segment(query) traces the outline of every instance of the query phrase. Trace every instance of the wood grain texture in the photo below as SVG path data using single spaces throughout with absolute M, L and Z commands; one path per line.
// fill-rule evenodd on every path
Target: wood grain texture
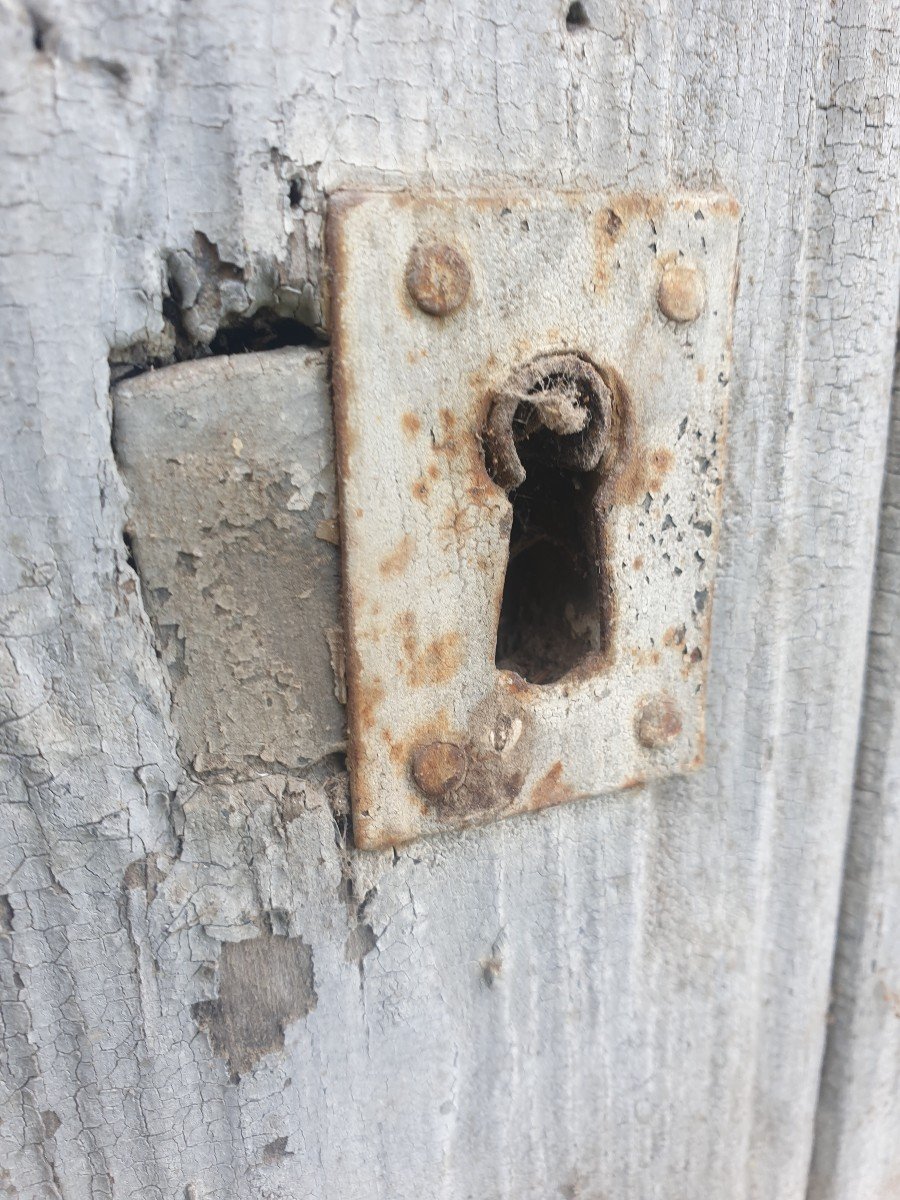
M 699 1195 L 796 1200 L 806 1191 L 860 703 L 898 294 L 897 1 L 584 4 L 589 24 L 569 31 L 558 0 L 290 3 L 285 0 L 49 0 L 38 10 L 10 0 L 0 10 L 3 248 L 0 258 L 4 547 L 0 561 L 3 701 L 0 971 L 4 1023 L 0 1179 L 18 1197 L 266 1198 L 508 1200 L 692 1200 Z M 340 777 L 275 773 L 232 784 L 193 780 L 177 761 L 165 680 L 122 539 L 126 500 L 110 447 L 109 362 L 162 362 L 212 343 L 224 326 L 258 310 L 323 322 L 320 243 L 325 192 L 344 185 L 726 187 L 743 205 L 725 523 L 715 602 L 707 768 L 692 780 L 584 803 L 379 855 L 356 854 L 345 840 Z M 298 939 L 275 956 L 302 977 L 303 1001 L 267 995 L 268 1054 L 238 1020 L 228 1024 L 232 1061 L 251 1064 L 235 1083 L 209 1032 L 209 1019 L 247 976 L 222 949 L 259 937 Z
M 900 368 L 896 373 L 869 640 L 865 695 L 834 972 L 831 1020 L 824 1063 L 809 1200 L 886 1200 L 900 1193 L 900 719 L 897 682 L 900 672 Z

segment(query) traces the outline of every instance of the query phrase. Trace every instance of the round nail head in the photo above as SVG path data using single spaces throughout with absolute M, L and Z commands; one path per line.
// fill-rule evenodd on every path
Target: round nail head
M 437 799 L 457 789 L 464 781 L 468 765 L 467 755 L 463 749 L 454 743 L 435 741 L 418 747 L 413 754 L 411 768 L 413 779 L 423 794 L 432 799 Z
M 637 708 L 635 725 L 637 737 L 641 745 L 649 749 L 661 749 L 673 743 L 682 732 L 682 720 L 674 701 L 667 695 L 657 695 L 641 701 Z
M 704 282 L 700 271 L 691 266 L 681 264 L 670 266 L 664 270 L 659 283 L 657 297 L 660 310 L 670 320 L 681 323 L 688 323 L 697 319 L 703 310 L 706 298 Z
M 466 299 L 470 288 L 471 276 L 467 263 L 458 250 L 448 244 L 435 243 L 415 247 L 410 256 L 406 271 L 406 284 L 408 292 L 419 308 L 429 315 L 441 317 L 448 315 L 459 309 Z

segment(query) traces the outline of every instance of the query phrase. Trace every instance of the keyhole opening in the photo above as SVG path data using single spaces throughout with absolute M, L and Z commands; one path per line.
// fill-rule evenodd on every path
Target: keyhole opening
M 596 367 L 572 354 L 541 358 L 514 374 L 492 403 L 484 436 L 486 462 L 494 479 L 508 491 L 513 508 L 508 562 L 498 623 L 495 660 L 497 668 L 512 671 L 534 684 L 549 685 L 569 674 L 590 656 L 605 656 L 610 646 L 612 600 L 606 550 L 604 488 L 617 453 L 615 399 Z

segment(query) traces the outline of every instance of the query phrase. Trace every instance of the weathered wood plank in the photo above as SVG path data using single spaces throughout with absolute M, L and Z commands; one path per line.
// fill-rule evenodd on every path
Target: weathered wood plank
M 693 1200 L 697 1195 L 799 1199 L 806 1187 L 858 716 L 897 300 L 897 2 L 592 4 L 571 31 L 558 1 L 322 4 L 52 0 L 38 13 L 13 0 L 2 8 L 2 322 L 4 546 L 0 569 L 3 700 L 0 950 L 4 1028 L 0 1154 L 7 1187 L 26 1197 L 445 1197 Z M 695 780 L 577 805 L 382 855 L 355 854 L 343 837 L 341 778 L 273 773 L 231 784 L 190 779 L 177 759 L 167 686 L 122 541 L 126 500 L 111 451 L 107 361 L 160 362 L 197 350 L 256 309 L 321 321 L 320 230 L 325 192 L 345 184 L 404 184 L 728 188 L 743 205 L 723 544 L 713 630 L 708 766 Z M 253 970 L 254 953 L 224 949 L 267 938 L 291 939 L 273 955 L 303 995 L 292 1000 Z M 265 1037 L 226 1008 L 258 1004 L 265 988 Z
M 896 376 L 887 468 L 881 506 L 881 522 L 870 631 L 865 696 L 845 872 L 833 986 L 832 1011 L 823 1071 L 809 1200 L 883 1200 L 900 1193 L 900 711 L 897 681 L 900 673 L 900 369 Z

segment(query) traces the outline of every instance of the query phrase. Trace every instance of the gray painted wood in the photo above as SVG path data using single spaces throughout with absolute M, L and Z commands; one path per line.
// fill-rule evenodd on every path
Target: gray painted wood
M 0 1179 L 20 1197 L 255 1197 L 690 1200 L 699 1195 L 794 1199 L 806 1192 L 858 725 L 898 291 L 897 2 L 584 4 L 590 26 L 567 29 L 564 6 L 554 2 L 312 4 L 49 0 L 38 10 L 10 0 L 1 8 L 4 248 L 0 263 L 4 538 L 0 572 L 3 701 L 0 973 L 4 1026 Z M 212 342 L 216 330 L 261 308 L 321 322 L 321 219 L 326 191 L 348 183 L 536 186 L 729 188 L 743 205 L 724 535 L 716 587 L 707 768 L 694 779 L 579 804 L 382 854 L 354 853 L 345 836 L 344 780 L 327 769 L 262 773 L 236 782 L 195 778 L 178 759 L 167 682 L 122 537 L 127 499 L 112 453 L 108 362 L 162 363 Z M 258 967 L 273 939 L 271 979 Z
M 844 1198 L 885 1200 L 900 1193 L 900 802 L 900 717 L 897 682 L 900 663 L 900 372 L 895 384 L 870 630 L 864 706 L 845 871 L 833 986 L 832 1011 L 825 1056 L 809 1200 Z

